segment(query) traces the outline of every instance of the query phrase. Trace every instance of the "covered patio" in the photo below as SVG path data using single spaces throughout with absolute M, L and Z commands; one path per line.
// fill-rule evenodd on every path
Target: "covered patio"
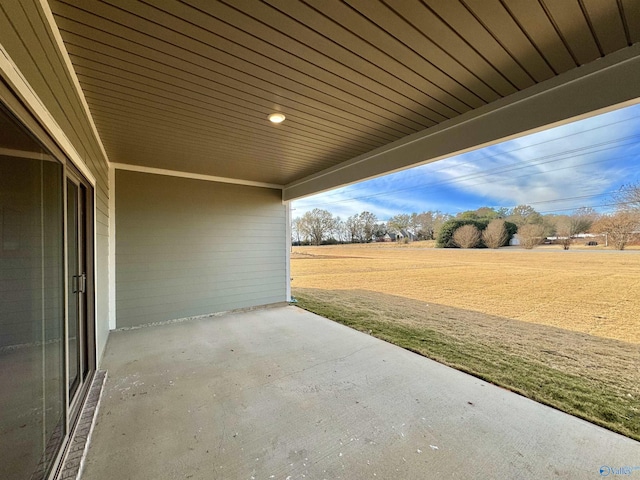
M 112 332 L 102 364 L 108 375 L 82 479 L 103 480 L 115 478 L 301 479 L 442 478 L 475 479 L 516 478 L 596 478 L 604 465 L 618 468 L 640 459 L 640 443 L 623 437 L 387 343 L 292 306 L 278 307 L 121 331 Z
M 639 457 L 638 444 L 374 339 L 288 306 L 211 318 L 218 313 L 282 305 L 290 300 L 291 201 L 640 102 L 640 15 L 635 0 L 402 0 L 26 0 L 0 2 L 0 360 L 9 367 L 0 384 L 7 401 L 0 436 L 12 448 L 0 460 L 0 478 L 43 480 L 76 478 L 61 466 L 78 461 L 74 435 L 88 432 L 83 406 L 98 401 L 92 387 L 105 369 L 109 374 L 84 478 L 414 478 L 505 478 L 592 477 L 601 465 L 625 464 Z M 285 122 L 270 123 L 273 113 Z

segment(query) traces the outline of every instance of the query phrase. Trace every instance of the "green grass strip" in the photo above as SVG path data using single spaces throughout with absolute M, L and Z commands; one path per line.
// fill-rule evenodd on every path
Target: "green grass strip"
M 615 384 L 580 377 L 532 360 L 515 355 L 495 345 L 488 345 L 457 339 L 430 328 L 413 327 L 374 319 L 367 312 L 320 300 L 311 296 L 296 293 L 297 306 L 337 322 L 391 343 L 532 399 L 634 439 L 640 440 L 640 400 L 624 395 L 624 388 L 616 388 Z

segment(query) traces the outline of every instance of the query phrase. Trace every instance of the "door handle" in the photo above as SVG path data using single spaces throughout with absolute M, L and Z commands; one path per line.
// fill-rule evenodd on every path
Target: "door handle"
M 73 278 L 73 293 L 86 293 L 86 273 L 82 273 L 81 275 L 75 275 L 71 278 Z

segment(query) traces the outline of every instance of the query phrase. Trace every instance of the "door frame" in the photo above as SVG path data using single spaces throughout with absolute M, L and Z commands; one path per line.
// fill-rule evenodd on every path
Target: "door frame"
M 95 309 L 95 229 L 94 224 L 95 190 L 92 184 L 68 161 L 64 167 L 64 194 L 65 276 L 65 382 L 67 413 L 67 431 L 72 432 L 85 399 L 97 366 L 96 346 Z M 83 217 L 78 217 L 79 223 L 77 232 L 78 244 L 82 243 L 81 249 L 86 277 L 84 301 L 81 307 L 83 317 L 78 334 L 82 336 L 80 343 L 86 350 L 86 366 L 80 361 L 79 384 L 71 398 L 69 390 L 69 368 L 70 364 L 69 351 L 69 323 L 71 319 L 68 302 L 68 296 L 73 288 L 69 283 L 68 269 L 69 261 L 68 227 L 67 208 L 68 182 L 71 182 L 78 187 L 78 209 L 83 211 Z M 82 377 L 84 366 L 86 370 L 86 377 Z

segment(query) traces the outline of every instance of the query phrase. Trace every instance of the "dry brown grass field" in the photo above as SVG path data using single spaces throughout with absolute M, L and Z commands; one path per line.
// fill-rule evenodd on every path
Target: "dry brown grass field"
M 310 247 L 294 247 L 291 264 L 293 289 L 300 288 L 343 290 L 365 290 L 478 312 L 496 316 L 585 333 L 596 336 L 640 344 L 640 251 L 586 250 L 575 249 L 563 252 L 558 246 L 528 250 L 518 248 L 470 250 L 422 248 L 409 245 L 358 245 Z

